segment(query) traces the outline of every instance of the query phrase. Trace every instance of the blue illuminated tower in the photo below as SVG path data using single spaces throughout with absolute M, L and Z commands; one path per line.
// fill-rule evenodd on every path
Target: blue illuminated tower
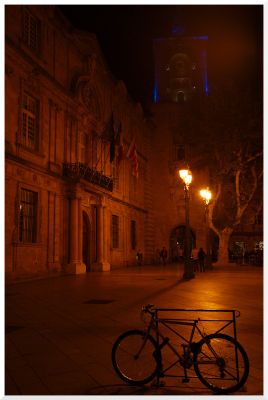
M 208 95 L 209 91 L 207 63 L 207 48 L 208 36 L 178 36 L 176 37 L 154 39 L 154 46 L 155 76 L 153 98 L 154 103 L 170 101 L 173 102 L 187 102 L 197 96 Z
M 183 187 L 178 179 L 178 170 L 190 167 L 194 177 L 192 188 L 198 182 L 207 181 L 207 172 L 203 170 L 197 145 L 200 135 L 201 114 L 209 93 L 207 53 L 208 41 L 208 36 L 185 36 L 182 26 L 175 26 L 172 30 L 172 37 L 166 38 L 159 38 L 154 40 L 154 55 L 155 75 L 153 101 L 151 108 L 154 119 L 154 149 L 153 156 L 155 180 L 160 183 L 153 188 L 154 204 L 155 213 L 161 221 L 161 230 L 155 232 L 157 245 L 162 242 L 168 244 L 170 257 L 175 260 L 183 253 L 197 246 L 202 247 L 205 243 L 205 232 L 202 228 L 203 214 L 196 197 L 191 198 L 191 205 L 184 197 Z M 189 207 L 192 209 L 189 216 Z

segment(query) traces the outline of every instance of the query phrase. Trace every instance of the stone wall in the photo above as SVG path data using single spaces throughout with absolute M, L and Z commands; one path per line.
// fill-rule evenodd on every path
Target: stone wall
M 117 80 L 112 76 L 105 63 L 95 35 L 74 30 L 54 6 L 35 6 L 11 5 L 6 7 L 6 83 L 6 124 L 6 271 L 14 275 L 52 271 L 81 272 L 114 268 L 136 264 L 135 255 L 138 248 L 144 253 L 146 263 L 150 261 L 154 244 L 148 233 L 152 228 L 150 183 L 149 160 L 151 129 L 145 120 L 141 106 L 132 101 L 123 82 Z M 37 233 L 35 241 L 26 243 L 21 240 L 20 229 L 21 187 L 37 194 Z M 77 180 L 64 176 L 63 164 L 84 164 L 114 181 L 113 192 L 80 176 Z M 29 132 L 25 144 L 25 123 L 22 117 L 26 93 L 38 108 L 36 130 L 38 137 L 33 148 L 29 148 L 30 138 Z M 121 123 L 122 141 L 125 156 L 117 169 L 110 159 L 111 136 L 107 138 L 106 130 L 112 114 L 115 131 Z M 130 160 L 126 158 L 126 153 L 134 136 L 136 141 L 139 166 L 139 178 L 133 177 Z M 23 22 L 26 18 L 37 27 L 38 49 L 33 50 L 26 37 Z M 119 248 L 111 248 L 111 215 L 119 216 Z M 130 238 L 130 220 L 136 221 L 137 246 L 132 248 Z M 88 266 L 82 259 L 87 252 Z

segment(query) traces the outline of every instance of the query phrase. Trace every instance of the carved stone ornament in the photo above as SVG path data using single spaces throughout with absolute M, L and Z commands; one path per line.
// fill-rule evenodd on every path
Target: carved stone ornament
M 78 99 L 84 106 L 88 111 L 91 114 L 97 119 L 101 119 L 101 111 L 96 89 L 93 87 L 88 76 L 84 76 L 84 77 L 79 78 L 76 85 L 76 95 Z

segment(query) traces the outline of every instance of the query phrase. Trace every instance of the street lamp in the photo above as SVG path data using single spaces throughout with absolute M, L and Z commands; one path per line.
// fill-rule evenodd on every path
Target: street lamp
M 185 279 L 189 279 L 194 278 L 194 274 L 193 265 L 190 260 L 191 247 L 190 240 L 191 240 L 190 236 L 189 213 L 189 191 L 190 185 L 192 181 L 192 175 L 190 170 L 188 169 L 182 169 L 180 170 L 179 171 L 179 175 L 183 182 L 184 182 L 185 206 L 185 229 L 184 252 L 184 273 L 183 278 Z
M 209 221 L 208 215 L 209 209 L 209 204 L 212 197 L 212 194 L 208 187 L 205 189 L 200 190 L 200 194 L 204 202 L 205 206 L 205 219 L 206 239 L 206 268 L 208 269 L 212 269 L 211 251 L 210 246 L 210 240 Z

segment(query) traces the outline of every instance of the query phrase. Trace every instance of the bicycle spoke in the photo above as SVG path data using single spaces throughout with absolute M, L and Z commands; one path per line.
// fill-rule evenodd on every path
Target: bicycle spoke
M 114 365 L 116 371 L 121 378 L 129 383 L 143 384 L 143 383 L 151 380 L 156 373 L 157 369 L 157 361 L 153 355 L 156 349 L 156 345 L 151 336 L 147 337 L 140 331 L 129 331 L 117 340 L 114 346 L 112 354 L 113 365 Z
M 223 334 L 212 334 L 209 338 L 204 340 L 201 351 L 196 356 L 194 366 L 197 374 L 202 382 L 213 390 L 224 393 L 228 393 L 237 390 L 237 388 L 241 386 L 248 376 L 248 359 L 242 347 L 232 338 Z

